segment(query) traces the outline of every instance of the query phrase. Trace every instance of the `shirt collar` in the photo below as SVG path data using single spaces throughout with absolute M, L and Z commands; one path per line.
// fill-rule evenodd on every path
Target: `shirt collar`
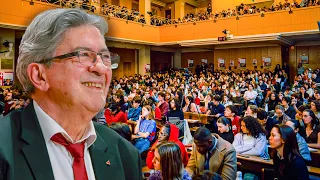
M 68 134 L 56 121 L 43 111 L 41 107 L 39 106 L 35 100 L 33 102 L 35 111 L 45 140 L 47 142 L 51 141 L 51 137 L 57 133 L 61 133 L 67 140 L 68 141 L 75 144 L 83 141 L 86 140 L 87 147 L 90 147 L 95 141 L 97 136 L 95 130 L 92 120 L 90 123 L 88 127 L 85 131 L 84 135 L 79 141 L 75 142 L 74 142 Z

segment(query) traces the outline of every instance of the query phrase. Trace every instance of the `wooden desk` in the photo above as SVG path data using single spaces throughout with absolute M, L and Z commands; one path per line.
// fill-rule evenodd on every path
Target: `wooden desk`
M 320 151 L 318 150 L 316 151 L 312 151 L 310 152 L 311 158 L 312 160 L 310 165 L 316 167 L 320 168 Z
M 254 156 L 242 157 L 244 156 L 237 155 L 237 161 L 241 163 L 242 165 L 242 170 L 244 170 L 253 171 L 257 173 L 261 173 L 261 170 L 264 168 L 273 169 L 273 161 L 272 159 L 268 160 L 265 160 L 260 157 Z M 320 168 L 311 166 L 309 166 L 307 167 L 310 175 L 312 175 L 320 177 Z
M 312 175 L 320 177 L 320 168 L 311 166 L 309 166 L 307 167 L 310 175 Z
M 200 123 L 200 120 L 188 119 L 184 119 L 190 124 L 195 124 Z

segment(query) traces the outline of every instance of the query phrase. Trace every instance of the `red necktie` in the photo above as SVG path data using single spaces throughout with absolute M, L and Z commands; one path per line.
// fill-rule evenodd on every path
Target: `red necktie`
M 51 137 L 51 140 L 57 143 L 62 145 L 67 149 L 74 159 L 73 164 L 73 168 L 74 180 L 88 180 L 84 159 L 84 146 L 85 141 L 82 142 L 77 144 L 73 144 L 69 143 L 66 139 L 61 133 L 58 133 Z

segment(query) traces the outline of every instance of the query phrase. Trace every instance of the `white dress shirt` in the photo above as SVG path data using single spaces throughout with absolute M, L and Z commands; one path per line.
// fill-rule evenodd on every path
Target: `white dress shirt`
M 73 180 L 74 178 L 72 165 L 73 163 L 73 158 L 63 145 L 55 143 L 50 138 L 57 133 L 61 133 L 69 142 L 74 143 L 78 143 L 86 140 L 85 144 L 84 153 L 84 160 L 88 177 L 89 180 L 95 180 L 95 177 L 91 160 L 89 152 L 89 147 L 93 144 L 96 139 L 96 133 L 92 121 L 84 134 L 83 138 L 76 142 L 74 142 L 64 129 L 53 119 L 47 114 L 43 111 L 36 101 L 32 101 L 34 102 L 34 107 L 44 138 L 48 152 L 55 180 Z

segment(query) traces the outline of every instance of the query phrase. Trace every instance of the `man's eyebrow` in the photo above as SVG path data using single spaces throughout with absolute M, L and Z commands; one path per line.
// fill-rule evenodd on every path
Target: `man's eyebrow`
M 77 47 L 73 50 L 86 50 L 95 52 L 95 51 L 88 47 Z M 111 52 L 107 49 L 109 48 L 104 48 L 99 51 L 100 52 L 109 52 L 109 53 Z

